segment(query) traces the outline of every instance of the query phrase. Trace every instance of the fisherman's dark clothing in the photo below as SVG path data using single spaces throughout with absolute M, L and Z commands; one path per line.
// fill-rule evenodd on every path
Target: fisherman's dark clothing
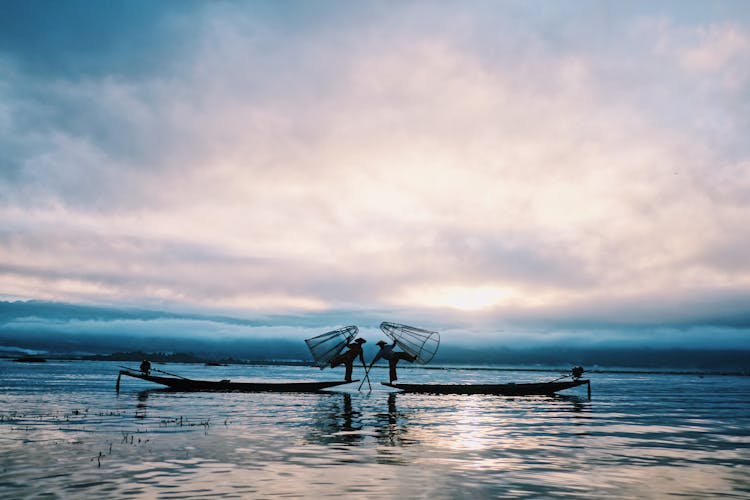
M 352 342 L 346 346 L 349 350 L 331 359 L 330 364 L 331 368 L 344 364 L 345 366 L 345 380 L 351 383 L 352 379 L 353 365 L 356 358 L 359 357 L 363 366 L 365 363 L 363 350 L 361 344 L 357 342 Z
M 140 364 L 140 371 L 147 375 L 149 374 L 151 368 L 151 364 L 149 361 L 145 360 Z
M 393 344 L 381 346 L 379 351 L 373 359 L 369 366 L 371 366 L 377 361 L 382 358 L 388 360 L 389 366 L 389 377 L 391 383 L 397 379 L 396 366 L 399 360 L 405 360 L 412 363 L 416 358 L 416 357 L 401 351 L 396 352 L 394 349 L 396 345 L 395 341 Z

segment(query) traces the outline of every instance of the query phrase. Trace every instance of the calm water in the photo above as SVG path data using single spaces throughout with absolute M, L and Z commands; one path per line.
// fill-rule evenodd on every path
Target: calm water
M 585 388 L 572 389 L 565 397 L 442 396 L 395 394 L 375 383 L 371 392 L 356 392 L 356 383 L 336 392 L 312 394 L 173 393 L 150 389 L 154 385 L 124 377 L 120 394 L 115 394 L 116 362 L 50 362 L 43 364 L 19 364 L 0 359 L 0 498 L 47 497 L 81 498 L 110 497 L 180 498 L 199 497 L 249 498 L 346 496 L 350 497 L 457 498 L 507 497 L 512 498 L 574 497 L 579 498 L 750 497 L 750 377 L 622 374 L 592 374 L 592 400 L 586 398 Z M 336 379 L 343 372 L 301 367 L 212 367 L 172 364 L 154 366 L 189 377 L 217 379 Z M 555 374 L 531 372 L 402 369 L 401 381 L 443 381 L 490 382 L 547 380 Z M 387 370 L 377 369 L 371 373 L 373 381 L 383 380 Z

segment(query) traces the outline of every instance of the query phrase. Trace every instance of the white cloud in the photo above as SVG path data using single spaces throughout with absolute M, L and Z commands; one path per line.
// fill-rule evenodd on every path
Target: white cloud
M 714 73 L 734 67 L 739 70 L 743 71 L 747 74 L 747 64 L 750 60 L 750 39 L 742 29 L 731 24 L 725 25 L 714 25 L 697 29 L 695 44 L 691 46 L 678 48 L 680 61 L 688 69 L 700 72 Z

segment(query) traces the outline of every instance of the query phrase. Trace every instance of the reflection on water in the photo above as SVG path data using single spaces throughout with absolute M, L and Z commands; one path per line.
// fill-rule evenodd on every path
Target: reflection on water
M 142 419 L 146 418 L 147 412 L 146 414 L 148 395 L 149 397 L 149 390 L 139 391 L 137 398 L 138 402 L 136 406 L 136 410 L 135 415 L 136 418 Z
M 333 393 L 321 396 L 312 414 L 310 430 L 306 435 L 308 442 L 325 445 L 331 444 L 354 445 L 362 442 L 364 437 L 361 431 L 363 427 L 361 411 L 353 409 L 351 393 Z
M 394 454 L 390 452 L 389 447 L 401 447 L 415 444 L 415 440 L 411 439 L 408 432 L 409 419 L 409 415 L 398 410 L 397 405 L 399 394 L 394 392 L 387 395 L 387 412 L 375 413 L 375 420 L 376 424 L 374 432 L 377 441 L 383 448 L 378 458 L 380 463 L 385 463 L 400 464 L 404 463 L 403 458 L 398 454 Z
M 152 385 L 135 381 L 113 392 L 117 369 L 107 363 L 56 363 L 32 368 L 0 362 L 0 498 L 40 496 L 65 497 L 113 496 L 166 497 L 374 496 L 395 497 L 647 497 L 686 496 L 710 498 L 720 496 L 747 497 L 750 491 L 747 469 L 750 464 L 750 379 L 743 377 L 704 377 L 601 374 L 595 379 L 592 401 L 583 392 L 553 397 L 515 397 L 400 394 L 376 387 L 372 392 L 356 392 L 356 387 L 316 394 L 232 393 L 180 393 L 150 389 Z M 242 376 L 296 379 L 314 377 L 303 367 L 216 367 L 209 377 L 238 379 Z M 442 377 L 447 381 L 489 376 L 480 372 L 409 370 L 409 376 L 421 381 Z M 172 370 L 198 378 L 208 378 L 201 367 L 181 366 Z
M 571 404 L 570 410 L 573 412 L 590 412 L 590 404 L 588 404 L 592 401 L 588 398 L 583 398 L 579 396 L 575 396 L 565 395 L 558 394 L 551 397 L 557 400 L 563 402 L 567 402 Z

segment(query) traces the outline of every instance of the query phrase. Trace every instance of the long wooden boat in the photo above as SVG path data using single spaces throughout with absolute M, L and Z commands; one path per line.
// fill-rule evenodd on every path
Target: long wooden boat
M 590 396 L 590 381 L 586 379 L 573 379 L 575 380 L 534 383 L 477 384 L 407 384 L 382 382 L 383 385 L 411 393 L 452 394 L 484 394 L 514 396 L 539 395 L 551 395 L 563 390 L 579 386 L 586 385 Z
M 198 380 L 179 377 L 171 377 L 157 376 L 129 370 L 120 370 L 116 387 L 119 392 L 120 380 L 122 375 L 133 377 L 165 386 L 173 390 L 180 391 L 253 392 L 290 392 L 303 393 L 315 392 L 329 388 L 358 381 L 356 380 L 349 382 L 344 380 L 332 381 L 292 382 L 232 382 L 228 380 L 213 381 L 207 380 Z

